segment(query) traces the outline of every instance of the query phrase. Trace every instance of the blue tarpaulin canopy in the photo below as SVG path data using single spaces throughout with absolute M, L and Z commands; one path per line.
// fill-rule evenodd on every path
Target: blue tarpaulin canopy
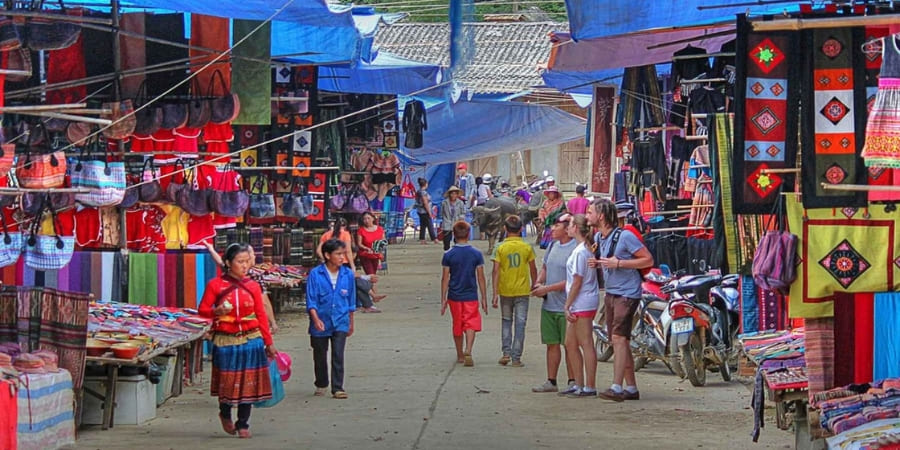
M 798 11 L 800 3 L 810 3 L 807 1 L 787 1 L 782 4 L 749 5 L 753 1 L 743 0 L 687 0 L 671 1 L 649 0 L 565 0 L 571 35 L 576 40 L 606 37 L 647 30 L 721 23 L 734 20 L 735 15 L 749 12 L 750 15 L 775 14 Z
M 455 103 L 444 103 L 427 109 L 428 128 L 424 134 L 424 147 L 416 149 L 403 149 L 407 154 L 426 163 L 433 164 L 472 159 L 549 146 L 584 138 L 585 120 L 554 107 L 515 102 L 469 101 L 461 100 Z
M 377 94 L 409 94 L 439 84 L 444 78 L 444 70 L 439 66 L 411 61 L 385 52 L 379 51 L 371 63 L 362 62 L 352 67 L 348 64 L 339 65 L 319 66 L 319 76 L 318 87 L 322 90 L 335 92 Z M 428 93 L 432 95 L 440 95 L 439 91 Z

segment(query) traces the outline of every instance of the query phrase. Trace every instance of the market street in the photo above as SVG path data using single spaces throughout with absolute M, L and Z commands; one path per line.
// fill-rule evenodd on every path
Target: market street
M 272 409 L 254 409 L 251 421 L 253 436 L 249 441 L 224 434 L 216 417 L 216 399 L 209 396 L 209 364 L 205 364 L 201 385 L 186 388 L 183 396 L 169 400 L 157 410 L 157 418 L 142 426 L 119 425 L 102 432 L 99 426 L 80 429 L 76 449 L 123 449 L 338 448 L 371 449 L 586 448 L 673 449 L 694 448 L 733 449 L 793 448 L 793 433 L 776 429 L 770 409 L 758 444 L 750 441 L 753 422 L 749 388 L 739 382 L 723 383 L 718 375 L 710 373 L 708 386 L 698 389 L 670 374 L 660 363 L 652 363 L 637 374 L 642 400 L 617 404 L 598 399 L 574 399 L 530 392 L 545 379 L 544 349 L 539 336 L 540 300 L 531 300 L 522 369 L 499 366 L 500 312 L 491 308 L 474 348 L 475 368 L 456 364 L 450 332 L 450 315 L 439 316 L 440 245 L 422 246 L 409 238 L 406 244 L 389 247 L 389 274 L 382 276 L 377 290 L 390 296 L 379 304 L 383 314 L 356 314 L 356 331 L 347 346 L 345 387 L 350 399 L 344 400 L 313 396 L 312 352 L 309 347 L 306 315 L 294 312 L 279 316 L 280 331 L 275 335 L 275 346 L 293 356 L 293 375 L 285 386 L 288 398 Z M 611 381 L 612 363 L 599 363 L 598 387 L 605 388 Z M 481 241 L 474 243 L 484 251 L 488 243 Z

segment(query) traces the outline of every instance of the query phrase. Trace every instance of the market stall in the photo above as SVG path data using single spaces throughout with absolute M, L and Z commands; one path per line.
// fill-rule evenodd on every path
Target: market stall
M 106 392 L 101 394 L 91 389 L 85 388 L 86 393 L 102 401 L 102 428 L 107 429 L 114 425 L 119 369 L 123 367 L 147 367 L 156 356 L 173 353 L 177 356 L 174 366 L 169 368 L 174 374 L 173 395 L 180 395 L 183 377 L 193 384 L 195 372 L 200 368 L 201 348 L 200 341 L 212 325 L 211 320 L 199 317 L 195 310 L 172 308 L 164 308 L 111 302 L 91 304 L 89 319 L 86 363 L 90 366 L 102 367 L 106 377 Z

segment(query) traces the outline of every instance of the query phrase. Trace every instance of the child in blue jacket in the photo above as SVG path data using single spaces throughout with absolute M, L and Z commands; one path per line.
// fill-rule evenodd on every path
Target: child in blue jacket
M 353 271 L 344 265 L 348 248 L 342 240 L 330 239 L 322 245 L 322 252 L 325 262 L 310 271 L 307 281 L 307 307 L 310 319 L 309 330 L 314 361 L 316 396 L 323 396 L 329 385 L 327 353 L 331 343 L 331 393 L 335 399 L 344 399 L 348 397 L 343 387 L 344 369 L 344 350 L 347 338 L 353 335 L 354 327 L 354 312 L 356 308 L 356 288 Z

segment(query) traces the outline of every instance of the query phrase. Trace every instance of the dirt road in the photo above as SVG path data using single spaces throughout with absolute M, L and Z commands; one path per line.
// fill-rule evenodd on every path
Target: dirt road
M 491 309 L 474 347 L 475 368 L 457 366 L 450 333 L 450 317 L 439 315 L 439 282 L 440 246 L 412 244 L 391 246 L 389 273 L 383 277 L 378 289 L 390 297 L 379 304 L 384 314 L 357 314 L 357 333 L 349 340 L 346 357 L 347 401 L 313 396 L 312 358 L 306 327 L 306 316 L 299 313 L 287 314 L 279 320 L 282 329 L 276 336 L 276 346 L 294 356 L 293 376 L 286 385 L 287 399 L 272 409 L 255 409 L 251 420 L 253 437 L 249 442 L 224 434 L 218 425 L 216 400 L 208 395 L 208 369 L 203 375 L 204 384 L 185 389 L 185 394 L 159 407 L 156 419 L 143 426 L 119 426 L 104 432 L 99 427 L 82 430 L 76 449 L 236 449 L 240 448 L 465 449 L 597 448 L 612 449 L 752 449 L 793 447 L 793 435 L 775 428 L 770 409 L 759 443 L 753 444 L 749 437 L 753 423 L 749 389 L 738 382 L 724 383 L 716 374 L 709 374 L 710 384 L 697 389 L 673 376 L 660 363 L 653 363 L 637 374 L 642 400 L 617 404 L 598 399 L 573 399 L 531 392 L 531 387 L 545 381 L 544 347 L 540 344 L 539 323 L 540 300 L 531 301 L 522 368 L 499 367 L 500 311 Z M 599 363 L 597 385 L 604 389 L 611 381 L 612 363 Z M 476 242 L 483 250 L 487 244 Z

